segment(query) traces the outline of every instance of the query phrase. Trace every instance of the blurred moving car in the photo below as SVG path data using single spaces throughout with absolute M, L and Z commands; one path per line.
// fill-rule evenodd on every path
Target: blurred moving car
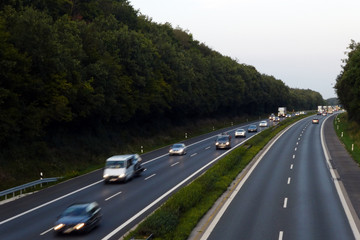
M 312 121 L 313 124 L 319 124 L 319 119 L 317 118 L 313 118 Z
M 248 128 L 248 132 L 257 132 L 257 126 L 255 125 L 250 125 Z
M 243 129 L 237 129 L 235 132 L 235 138 L 240 137 L 246 137 L 246 131 Z
M 290 114 L 286 114 L 286 116 L 284 117 L 289 118 L 293 116 Z
M 98 225 L 102 217 L 101 209 L 97 202 L 91 202 L 89 203 L 78 203 L 70 205 L 58 218 L 53 229 L 56 234 L 64 234 L 84 232 L 89 232 Z
M 187 152 L 187 148 L 185 144 L 183 143 L 175 143 L 177 144 L 173 144 L 170 148 L 169 151 L 169 155 L 185 155 Z
M 275 117 L 274 122 L 280 122 L 280 117 Z
M 125 155 L 116 155 L 111 157 L 106 160 L 106 164 L 104 169 L 103 176 L 105 183 L 117 181 L 121 181 L 125 182 L 130 179 L 137 175 L 139 175 L 144 169 L 141 165 L 141 161 L 142 161 L 141 157 L 137 154 L 129 154 Z
M 274 120 L 275 118 L 275 114 L 273 113 L 269 116 L 269 120 Z
M 259 127 L 267 127 L 268 125 L 267 121 L 262 121 L 259 123 Z
M 229 148 L 227 149 L 231 148 L 231 136 L 229 135 L 219 135 L 217 138 L 215 143 L 216 149 L 220 149 Z

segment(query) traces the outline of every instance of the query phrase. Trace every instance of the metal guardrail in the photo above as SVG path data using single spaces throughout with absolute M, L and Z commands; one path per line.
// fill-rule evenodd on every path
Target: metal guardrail
M 0 192 L 0 197 L 1 197 L 5 196 L 5 200 L 7 199 L 7 195 L 12 194 L 12 197 L 14 197 L 17 191 L 18 192 L 19 192 L 21 196 L 22 194 L 25 189 L 39 185 L 43 186 L 41 185 L 44 183 L 46 183 L 58 181 L 58 179 L 60 179 L 63 177 L 56 177 L 52 178 L 47 178 L 41 179 L 31 182 L 25 184 L 12 188 L 5 190 Z

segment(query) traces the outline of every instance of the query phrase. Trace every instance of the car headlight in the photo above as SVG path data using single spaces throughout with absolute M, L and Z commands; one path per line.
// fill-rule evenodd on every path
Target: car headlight
M 108 174 L 104 174 L 103 177 L 104 178 L 108 178 L 110 176 Z
M 231 142 L 226 142 L 226 145 L 229 145 L 230 143 Z
M 78 224 L 74 227 L 76 230 L 79 230 L 85 226 L 85 223 L 80 223 Z
M 57 225 L 54 227 L 54 230 L 57 231 L 64 227 L 66 225 L 62 223 Z
M 119 179 L 120 178 L 126 177 L 125 176 L 124 172 L 123 174 L 119 175 Z

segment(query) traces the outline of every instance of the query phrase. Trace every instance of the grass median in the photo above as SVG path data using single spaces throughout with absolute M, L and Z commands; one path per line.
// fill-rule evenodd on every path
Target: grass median
M 193 182 L 181 189 L 173 195 L 160 207 L 135 228 L 132 232 L 128 233 L 125 239 L 128 240 L 133 238 L 138 239 L 145 239 L 152 234 L 152 239 L 177 240 L 183 240 L 187 239 L 192 231 L 200 220 L 213 205 L 216 201 L 228 188 L 231 183 L 265 145 L 282 130 L 293 123 L 306 117 L 310 114 L 287 119 L 274 126 L 263 131 L 219 160 L 208 170 Z

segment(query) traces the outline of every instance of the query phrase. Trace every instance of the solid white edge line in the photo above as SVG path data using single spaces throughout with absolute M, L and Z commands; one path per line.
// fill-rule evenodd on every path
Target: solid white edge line
M 1 225 L 17 218 L 27 214 L 43 207 L 60 200 L 76 193 L 81 191 L 85 189 L 93 186 L 101 182 L 103 182 L 103 180 L 98 180 L 100 181 L 95 182 L 80 189 L 74 191 L 65 195 L 55 199 L 43 204 L 31 209 L 17 215 L 7 219 L 1 222 L 0 221 L 0 225 Z
M 330 159 L 327 147 L 325 144 L 324 137 L 324 125 L 326 121 L 327 121 L 329 117 L 327 117 L 323 122 L 321 126 L 321 142 L 325 158 L 329 168 L 329 170 L 333 179 L 334 183 L 336 189 L 343 207 L 348 220 L 351 228 L 354 235 L 355 239 L 360 239 L 360 233 L 358 228 L 352 215 L 349 207 L 340 186 L 339 181 L 338 182 L 334 169 L 330 166 L 332 166 L 329 160 Z
M 101 239 L 103 240 L 107 240 L 114 236 L 114 235 L 125 227 L 148 210 L 177 189 L 178 188 L 196 175 L 215 162 L 219 159 L 233 150 L 237 147 L 243 144 L 248 140 L 257 135 L 258 134 L 255 134 L 250 137 L 246 139 L 246 141 L 241 142 L 233 147 L 229 150 L 220 155 L 189 176 L 181 182 L 179 183 L 171 189 L 161 196 L 154 201 L 125 222 L 115 229 L 110 233 L 103 238 Z
M 284 129 L 284 131 L 275 138 L 273 142 L 269 145 L 259 157 L 249 170 L 244 177 L 239 183 L 239 184 L 233 192 L 229 198 L 224 204 L 211 223 L 202 236 L 200 240 L 206 240 L 210 235 L 213 230 L 226 210 L 229 206 L 233 199 L 235 199 L 236 194 L 238 193 L 246 181 L 264 156 L 279 138 L 287 131 L 296 124 L 299 122 L 296 122 Z

